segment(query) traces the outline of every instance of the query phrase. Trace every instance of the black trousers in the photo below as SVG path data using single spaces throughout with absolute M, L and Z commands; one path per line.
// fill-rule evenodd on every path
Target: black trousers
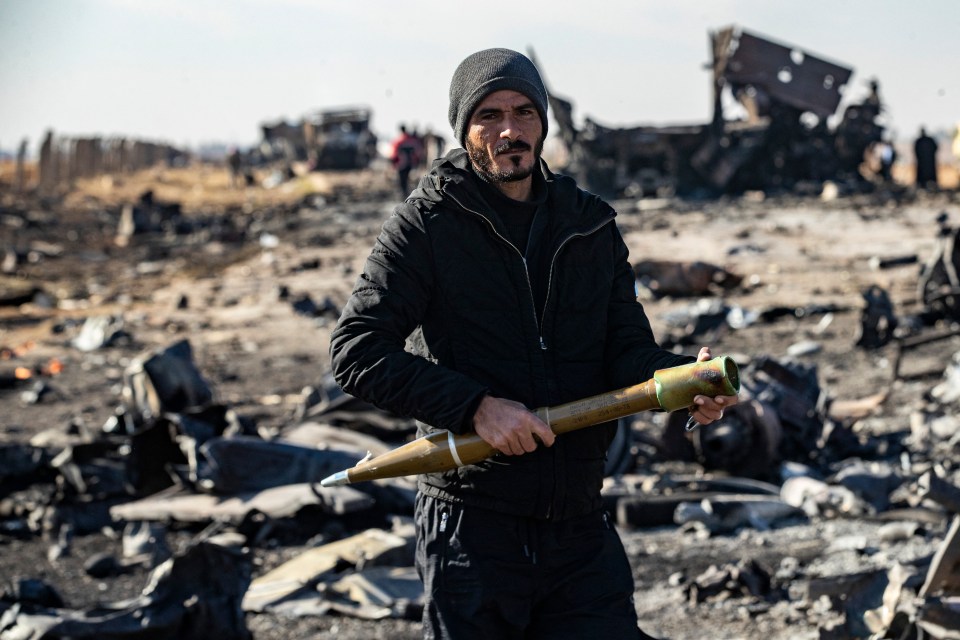
M 416 564 L 425 589 L 426 603 L 423 618 L 424 639 L 483 640 L 581 639 L 586 638 L 622 639 L 651 638 L 639 629 L 633 601 L 634 584 L 631 569 L 618 534 L 603 511 L 560 523 L 516 517 L 439 500 L 418 494 L 416 510 L 417 539 Z

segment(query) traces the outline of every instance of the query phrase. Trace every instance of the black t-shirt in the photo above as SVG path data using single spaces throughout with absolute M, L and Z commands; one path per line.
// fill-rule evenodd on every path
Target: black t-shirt
M 531 199 L 527 201 L 520 201 L 512 199 L 477 174 L 482 196 L 492 209 L 491 213 L 500 219 L 506 230 L 507 238 L 524 256 L 535 305 L 539 315 L 545 303 L 546 291 L 545 275 L 546 269 L 544 252 L 535 250 L 536 244 L 532 245 L 529 241 L 534 222 L 538 220 L 536 233 L 544 233 L 548 225 L 546 207 L 542 206 L 547 202 L 547 185 L 540 170 L 534 172 Z
M 506 229 L 509 241 L 526 256 L 530 231 L 535 216 L 540 205 L 546 201 L 546 186 L 542 176 L 537 170 L 533 175 L 533 191 L 531 200 L 521 201 L 508 197 L 477 173 L 483 197 L 491 207 Z

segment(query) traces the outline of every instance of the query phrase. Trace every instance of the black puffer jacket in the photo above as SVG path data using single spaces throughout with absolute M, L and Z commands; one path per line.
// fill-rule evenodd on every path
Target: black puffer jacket
M 541 163 L 548 197 L 535 216 L 526 258 L 508 239 L 503 225 L 484 200 L 462 148 L 435 162 L 431 171 L 385 224 L 330 341 L 333 373 L 345 391 L 395 413 L 417 418 L 424 432 L 437 427 L 459 433 L 472 430 L 472 416 L 484 393 L 515 400 L 533 408 L 567 402 L 648 380 L 657 369 L 689 363 L 694 360 L 658 348 L 643 309 L 636 299 L 634 275 L 628 262 L 628 250 L 614 222 L 615 211 L 599 198 L 578 188 L 571 178 L 553 174 Z M 433 496 L 522 516 L 563 519 L 599 508 L 605 455 L 615 429 L 614 423 L 565 433 L 552 445 L 521 456 L 501 456 L 441 474 L 421 475 L 419 489 Z

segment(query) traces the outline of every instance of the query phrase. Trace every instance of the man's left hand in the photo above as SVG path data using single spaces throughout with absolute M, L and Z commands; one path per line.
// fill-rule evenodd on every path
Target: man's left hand
M 737 404 L 739 399 L 737 395 L 727 396 L 722 395 L 713 397 L 702 395 L 697 395 L 694 399 L 694 404 L 690 408 L 690 415 L 695 421 L 701 425 L 707 425 L 723 417 L 724 409 Z M 702 347 L 698 353 L 697 362 L 709 361 L 712 357 L 711 351 L 709 347 Z

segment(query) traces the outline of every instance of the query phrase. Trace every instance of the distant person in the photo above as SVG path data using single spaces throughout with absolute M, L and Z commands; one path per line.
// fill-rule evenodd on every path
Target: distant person
M 879 92 L 879 81 L 872 78 L 869 84 L 870 92 L 864 101 L 863 106 L 866 118 L 873 124 L 882 111 L 882 101 Z
M 888 183 L 892 181 L 892 168 L 897 156 L 895 148 L 891 141 L 887 140 L 883 140 L 879 143 L 878 150 L 881 177 L 884 183 Z
M 916 169 L 916 186 L 919 188 L 930 189 L 934 189 L 938 188 L 936 159 L 937 149 L 937 145 L 934 139 L 928 135 L 924 127 L 921 127 L 919 136 L 916 140 L 914 146 Z
M 421 165 L 423 153 L 422 143 L 415 137 L 408 132 L 405 125 L 400 125 L 400 135 L 392 143 L 389 159 L 397 173 L 398 183 L 401 197 L 405 198 L 409 193 L 409 177 L 412 170 Z
M 243 171 L 243 167 L 242 156 L 237 148 L 231 148 L 228 154 L 227 159 L 228 166 L 230 173 L 231 187 L 243 186 L 245 182 L 245 177 Z

